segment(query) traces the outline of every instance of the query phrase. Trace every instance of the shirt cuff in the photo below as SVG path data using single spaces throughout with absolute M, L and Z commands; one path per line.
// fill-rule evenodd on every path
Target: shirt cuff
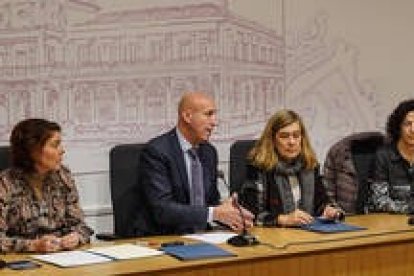
M 208 207 L 208 214 L 207 221 L 208 223 L 212 223 L 213 221 L 213 213 L 214 207 Z

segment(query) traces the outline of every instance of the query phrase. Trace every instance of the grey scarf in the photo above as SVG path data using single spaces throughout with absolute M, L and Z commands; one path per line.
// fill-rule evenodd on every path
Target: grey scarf
M 295 204 L 293 196 L 291 187 L 288 180 L 288 175 L 294 175 L 298 177 L 301 193 L 301 199 L 299 203 L 299 208 L 311 214 L 315 213 L 314 212 L 314 192 L 315 174 L 314 170 L 309 170 L 305 169 L 301 158 L 297 158 L 293 163 L 286 163 L 282 161 L 279 161 L 273 173 L 274 183 L 273 187 L 270 187 L 270 193 L 274 193 L 271 191 L 276 188 L 282 202 L 283 209 L 283 213 L 287 214 L 295 210 Z

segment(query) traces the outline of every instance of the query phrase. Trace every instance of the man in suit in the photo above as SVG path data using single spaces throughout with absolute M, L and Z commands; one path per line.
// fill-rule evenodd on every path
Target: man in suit
M 252 226 L 253 215 L 243 208 L 239 209 L 236 196 L 229 198 L 220 203 L 219 193 L 217 187 L 217 169 L 218 161 L 216 149 L 208 141 L 213 130 L 217 124 L 215 103 L 211 97 L 201 92 L 193 92 L 184 94 L 180 101 L 178 108 L 178 122 L 175 128 L 149 141 L 141 155 L 141 183 L 143 191 L 142 195 L 148 214 L 147 219 L 151 221 L 151 229 L 144 225 L 136 224 L 137 232 L 148 234 L 180 234 L 206 230 L 209 223 L 215 221 L 228 226 L 235 231 L 242 231 L 245 226 Z M 196 165 L 192 165 L 196 155 L 198 159 Z M 140 227 L 147 227 L 147 229 L 140 229 Z

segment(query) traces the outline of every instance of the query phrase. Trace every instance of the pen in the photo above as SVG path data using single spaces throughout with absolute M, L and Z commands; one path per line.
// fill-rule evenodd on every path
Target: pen
M 184 242 L 182 241 L 173 241 L 169 242 L 165 242 L 161 244 L 161 247 L 176 246 L 184 245 Z
M 157 246 L 158 244 L 158 243 L 150 241 L 137 241 L 136 240 L 135 245 L 144 246 Z

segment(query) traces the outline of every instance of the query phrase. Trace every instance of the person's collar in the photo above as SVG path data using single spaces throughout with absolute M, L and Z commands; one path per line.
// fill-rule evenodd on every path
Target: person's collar
M 399 156 L 402 160 L 403 159 L 411 164 L 412 162 L 408 159 L 405 158 L 411 158 L 411 149 L 407 146 L 401 143 L 402 144 L 398 143 L 401 141 L 397 141 L 397 143 L 395 143 L 395 151 L 397 155 L 397 152 Z
M 398 162 L 405 159 L 403 157 L 401 154 L 398 149 L 397 144 L 396 142 L 395 142 L 391 144 L 391 152 L 390 156 L 391 160 L 395 162 Z
M 188 141 L 180 131 L 177 127 L 176 130 L 176 132 L 180 146 L 183 152 L 187 152 L 189 149 L 193 148 L 192 144 Z

